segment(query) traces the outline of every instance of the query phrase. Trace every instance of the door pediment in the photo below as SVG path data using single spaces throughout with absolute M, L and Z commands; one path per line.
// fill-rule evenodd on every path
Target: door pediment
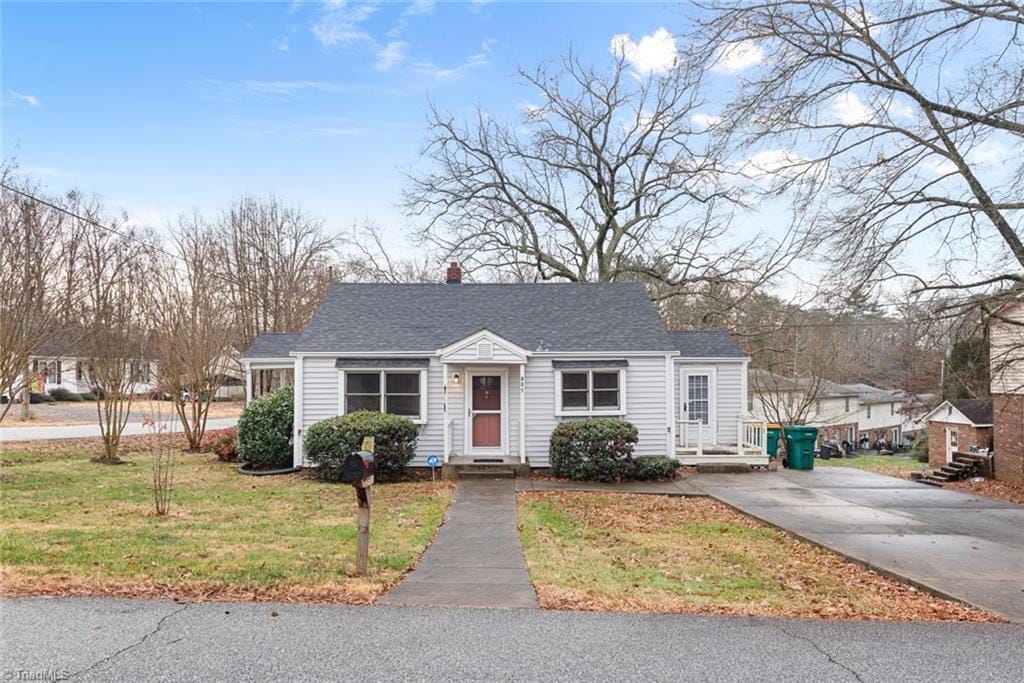
M 456 342 L 444 348 L 439 351 L 441 363 L 480 364 L 526 364 L 529 352 L 504 338 L 485 329 Z

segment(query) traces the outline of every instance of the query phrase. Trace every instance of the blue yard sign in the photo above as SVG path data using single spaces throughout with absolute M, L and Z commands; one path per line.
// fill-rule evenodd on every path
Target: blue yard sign
M 439 467 L 440 461 L 436 454 L 430 453 L 427 458 L 426 463 L 431 469 L 432 481 L 435 477 L 435 468 Z

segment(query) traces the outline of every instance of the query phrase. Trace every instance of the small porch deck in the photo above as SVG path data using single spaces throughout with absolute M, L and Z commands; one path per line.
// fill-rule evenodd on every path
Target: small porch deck
M 767 437 L 767 424 L 759 421 L 741 418 L 737 422 L 736 434 L 740 436 L 736 443 L 703 443 L 704 425 L 698 420 L 680 420 L 677 424 L 677 439 L 675 455 L 682 465 L 717 464 L 745 464 L 753 466 L 768 466 L 769 459 L 766 447 Z

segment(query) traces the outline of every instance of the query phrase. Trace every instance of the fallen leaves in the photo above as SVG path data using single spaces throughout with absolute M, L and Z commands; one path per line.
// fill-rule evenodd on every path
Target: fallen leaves
M 835 554 L 780 532 L 711 499 L 568 492 L 520 493 L 520 523 L 524 530 L 524 552 L 542 608 L 553 609 L 826 618 L 830 619 L 1000 621 L 999 617 L 964 604 L 941 599 L 848 561 Z M 571 530 L 558 532 L 552 523 Z

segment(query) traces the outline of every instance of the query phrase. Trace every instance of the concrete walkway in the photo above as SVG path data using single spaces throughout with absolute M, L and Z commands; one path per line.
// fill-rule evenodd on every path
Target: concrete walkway
M 851 468 L 823 468 L 810 471 L 789 470 L 738 475 L 696 475 L 688 480 L 693 486 L 743 512 L 886 573 L 935 592 L 975 605 L 1024 624 L 1024 506 L 938 488 Z
M 434 541 L 425 552 L 415 569 L 394 589 L 378 600 L 376 604 L 393 605 L 498 608 L 538 608 L 538 602 L 528 575 L 520 544 L 517 523 L 514 479 L 466 479 L 459 482 L 443 523 Z
M 49 426 L 35 427 L 0 427 L 0 443 L 20 441 L 50 440 L 84 438 L 97 438 L 101 437 L 99 424 L 82 425 Z M 126 425 L 123 432 L 124 436 L 150 434 L 150 428 L 143 426 L 141 420 L 137 422 L 131 422 Z M 212 430 L 235 426 L 239 418 L 233 418 L 211 419 L 207 421 L 207 429 Z M 176 419 L 171 422 L 171 432 L 181 431 L 180 424 Z

